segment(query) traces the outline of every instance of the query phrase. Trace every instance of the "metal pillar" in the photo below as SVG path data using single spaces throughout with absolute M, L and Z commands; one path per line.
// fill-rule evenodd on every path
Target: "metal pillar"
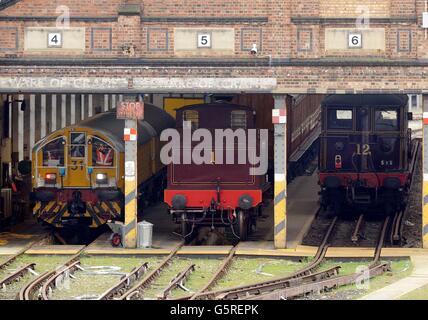
M 127 248 L 135 248 L 137 244 L 137 185 L 138 187 L 137 178 L 137 174 L 138 170 L 137 165 L 137 161 L 138 157 L 137 150 L 138 145 L 137 140 L 138 131 L 137 120 L 125 120 L 125 180 L 125 237 L 123 245 Z
M 422 160 L 423 168 L 423 177 L 422 200 L 422 226 L 423 248 L 428 248 L 428 95 L 424 95 L 422 100 L 423 104 L 423 139 L 422 148 L 423 162 Z
M 286 143 L 287 139 L 286 134 L 286 95 L 274 95 L 274 107 L 272 120 L 274 125 L 274 181 L 274 243 L 276 249 L 286 248 L 286 189 L 287 185 L 286 180 L 287 159 L 286 154 Z

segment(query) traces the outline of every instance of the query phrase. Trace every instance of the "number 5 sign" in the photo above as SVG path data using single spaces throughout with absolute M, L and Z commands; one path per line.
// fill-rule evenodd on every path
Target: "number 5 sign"
M 53 48 L 58 48 L 62 47 L 62 33 L 60 32 L 52 32 L 48 33 L 48 47 Z
M 209 33 L 198 33 L 197 38 L 197 47 L 200 48 L 210 48 L 211 46 L 211 34 Z
M 348 38 L 348 47 L 351 48 L 362 48 L 362 34 L 360 33 L 349 33 Z

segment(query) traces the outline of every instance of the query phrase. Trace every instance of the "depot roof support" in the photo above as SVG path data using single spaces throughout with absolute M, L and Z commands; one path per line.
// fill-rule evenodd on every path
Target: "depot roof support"
M 286 178 L 287 159 L 286 154 L 286 143 L 287 139 L 286 134 L 287 127 L 286 120 L 286 111 L 287 95 L 274 95 L 274 108 L 272 116 L 272 120 L 274 124 L 274 204 L 274 243 L 276 249 L 286 248 L 286 189 L 287 185 Z
M 423 158 L 422 165 L 423 163 L 423 177 L 422 200 L 422 226 L 423 248 L 428 248 L 428 95 L 424 93 L 423 98 L 423 144 L 422 150 L 423 150 L 422 154 Z

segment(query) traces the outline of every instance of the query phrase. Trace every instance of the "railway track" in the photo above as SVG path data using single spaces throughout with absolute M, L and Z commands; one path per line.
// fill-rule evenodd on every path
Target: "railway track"
M 391 228 L 391 232 L 389 240 L 392 245 L 400 245 L 402 242 L 403 220 L 406 215 L 406 209 L 404 208 L 394 215 Z M 418 159 L 418 156 L 420 152 L 421 144 L 418 139 L 413 145 L 412 152 L 412 159 L 409 167 L 411 175 L 410 190 L 413 188 L 414 180 L 414 176 L 416 172 L 417 163 Z
M 181 272 L 173 279 L 171 281 L 169 285 L 164 289 L 162 291 L 161 295 L 157 296 L 159 300 L 166 300 L 170 295 L 172 291 L 173 290 L 178 287 L 183 287 L 185 282 L 193 271 L 195 270 L 195 264 L 191 264 L 191 265 Z
M 388 240 L 391 245 L 400 245 L 402 240 L 403 221 L 406 213 L 406 208 L 402 208 L 395 213 L 392 218 L 391 224 L 389 227 L 390 232 Z M 416 164 L 420 150 L 420 142 L 416 140 L 412 147 L 412 158 L 409 165 L 411 184 L 412 185 L 416 167 Z M 365 214 L 360 214 L 356 223 L 354 231 L 351 237 L 351 241 L 356 244 L 359 241 L 361 233 L 365 220 Z
M 381 263 L 380 259 L 382 248 L 383 248 L 388 227 L 390 221 L 390 217 L 386 217 L 382 225 L 378 241 L 372 263 L 368 266 L 367 270 L 365 270 L 348 275 L 338 276 L 320 280 L 321 281 L 310 282 L 296 286 L 292 286 L 262 294 L 249 296 L 242 299 L 247 300 L 284 300 L 298 297 L 306 294 L 315 293 L 320 293 L 320 292 L 337 288 L 341 286 L 350 285 L 362 280 L 367 280 L 372 277 L 380 275 L 389 270 L 390 270 L 390 263 Z
M 328 247 L 330 237 L 336 224 L 338 218 L 336 216 L 330 224 L 318 249 L 313 261 L 305 267 L 295 272 L 291 276 L 282 277 L 254 284 L 213 291 L 202 290 L 190 298 L 193 300 L 216 300 L 214 299 L 229 300 L 238 299 L 251 296 L 257 296 L 264 293 L 279 289 L 297 285 L 303 283 L 317 281 L 334 276 L 339 272 L 340 266 L 336 266 L 320 272 L 316 272 L 316 270 L 321 264 L 325 257 Z M 217 273 L 224 273 L 224 269 L 220 269 Z M 207 285 L 206 288 L 211 288 L 213 285 Z
M 76 257 L 75 261 L 71 261 L 66 264 L 58 269 L 55 273 L 51 275 L 47 279 L 43 284 L 41 288 L 41 300 L 48 300 L 54 289 L 61 285 L 66 278 L 71 277 L 73 273 L 80 269 L 81 269 L 80 264 L 80 260 Z
M 60 267 L 54 270 L 44 272 L 32 280 L 22 287 L 16 298 L 18 300 L 47 300 L 49 293 L 44 290 L 48 290 L 49 287 L 45 287 L 45 283 L 52 283 L 51 280 L 58 275 L 59 276 L 65 274 L 63 273 L 71 267 L 69 266 L 75 266 L 78 260 L 81 253 L 84 249 L 83 249 L 69 259 Z
M 360 238 L 361 232 L 362 227 L 364 223 L 364 214 L 360 214 L 358 219 L 354 230 L 351 237 L 351 241 L 354 243 L 357 243 Z
M 204 287 L 194 294 L 187 297 L 182 298 L 182 300 L 196 300 L 206 292 L 207 292 L 213 288 L 218 282 L 221 279 L 226 275 L 230 268 L 232 264 L 235 255 L 236 249 L 236 247 L 233 247 L 230 252 L 229 254 L 212 277 L 210 279 Z
M 30 243 L 25 246 L 15 254 L 10 257 L 6 260 L 4 262 L 0 263 L 0 270 L 4 269 L 14 262 L 17 258 L 23 254 L 35 245 L 44 240 L 47 236 L 46 234 L 38 239 Z
M 172 262 L 172 260 L 181 247 L 185 244 L 182 241 L 177 247 L 173 249 L 171 253 L 163 260 L 157 268 L 152 271 L 145 277 L 140 281 L 138 281 L 135 285 L 125 292 L 122 296 L 117 299 L 122 300 L 139 300 L 143 299 L 144 292 L 160 275 L 165 268 Z
M 30 263 L 20 268 L 8 276 L 0 280 L 0 288 L 5 288 L 12 283 L 20 281 L 24 276 L 31 272 L 30 270 L 34 270 L 35 266 L 35 263 Z
M 141 266 L 135 268 L 129 273 L 120 280 L 118 284 L 115 285 L 103 293 L 97 300 L 113 300 L 119 298 L 126 293 L 126 291 L 130 289 L 136 281 L 142 277 L 147 271 L 149 267 L 148 263 L 144 262 Z

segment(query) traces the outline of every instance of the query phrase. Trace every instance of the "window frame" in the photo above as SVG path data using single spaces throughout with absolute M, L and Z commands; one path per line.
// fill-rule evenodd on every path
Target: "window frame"
M 71 132 L 70 133 L 70 142 L 68 145 L 70 159 L 87 159 L 87 152 L 88 154 L 87 145 L 87 132 L 73 131 Z M 74 134 L 83 134 L 84 136 L 84 140 L 85 144 L 74 144 L 72 139 L 72 135 Z M 74 147 L 83 147 L 84 149 L 85 154 L 81 157 L 77 157 L 72 155 L 72 148 Z
M 117 159 L 116 150 L 113 146 L 104 139 L 98 136 L 93 135 L 93 136 L 90 137 L 91 141 L 91 167 L 95 169 L 115 169 L 116 167 L 116 163 Z M 96 164 L 96 160 L 94 164 L 94 142 L 93 144 L 94 139 L 98 139 L 99 140 L 109 147 L 112 150 L 113 154 L 113 158 L 112 165 L 110 166 L 100 166 Z
M 394 107 L 376 107 L 374 108 L 373 117 L 373 131 L 376 132 L 399 132 L 402 130 L 401 129 L 400 108 Z M 388 111 L 386 112 L 395 111 L 396 113 L 396 126 L 391 130 L 378 129 L 377 126 L 377 112 L 381 112 L 384 111 Z
M 326 130 L 329 131 L 355 131 L 356 124 L 355 123 L 355 108 L 351 107 L 327 107 L 326 114 Z M 351 120 L 351 126 L 349 127 L 344 128 L 330 127 L 330 116 L 329 118 L 330 111 L 335 111 L 336 113 L 336 120 L 337 118 L 337 111 L 351 111 L 352 118 L 348 120 Z
M 46 142 L 45 144 L 41 145 L 36 154 L 41 151 L 41 164 L 40 168 L 47 169 L 56 169 L 64 167 L 66 167 L 67 161 L 66 142 L 66 137 L 61 135 L 54 138 Z M 60 163 L 58 166 L 54 166 L 44 165 L 44 148 L 55 141 L 60 140 L 60 139 L 65 143 L 61 144 L 63 145 L 63 161 L 62 166 Z

